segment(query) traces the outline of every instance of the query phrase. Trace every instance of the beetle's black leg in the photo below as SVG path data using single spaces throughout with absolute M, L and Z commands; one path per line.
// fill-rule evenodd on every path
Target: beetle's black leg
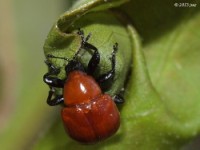
M 105 82 L 112 81 L 115 75 L 115 65 L 116 61 L 115 63 L 116 59 L 116 56 L 115 58 L 116 54 L 116 53 L 118 49 L 118 44 L 117 43 L 113 46 L 113 50 L 111 58 L 111 62 L 112 66 L 111 70 L 104 74 L 103 74 L 99 77 L 98 77 L 97 81 L 99 84 L 100 85 L 101 85 Z
M 90 60 L 88 64 L 88 71 L 87 69 L 88 74 L 92 75 L 95 71 L 98 66 L 98 65 L 100 61 L 100 55 L 97 48 L 94 46 L 86 42 L 85 44 L 84 42 L 84 47 L 85 49 L 89 49 L 94 50 L 94 52 L 91 59 Z
M 84 31 L 79 28 L 77 34 L 80 35 L 81 39 L 82 39 L 81 44 L 81 46 L 76 53 L 77 54 L 75 54 L 73 59 L 76 59 L 81 49 L 84 48 L 84 44 L 88 41 L 91 36 L 91 33 L 89 33 L 86 37 L 85 39 Z
M 116 104 L 120 104 L 124 103 L 124 99 L 120 94 L 116 94 L 113 98 L 113 99 Z
M 89 33 L 85 38 L 84 31 L 79 28 L 77 34 L 79 34 L 80 35 L 82 39 L 82 43 L 87 42 L 91 36 L 91 33 Z
M 60 69 L 56 68 L 53 64 L 47 61 L 44 62 L 47 64 L 49 70 L 50 71 L 46 73 L 43 77 L 44 82 L 49 85 L 50 89 L 47 99 L 47 104 L 51 106 L 57 105 L 63 102 L 64 99 L 62 95 L 56 95 L 52 100 L 53 94 L 54 96 L 55 91 L 53 87 L 63 88 L 64 84 L 64 80 L 59 79 L 55 77 L 51 77 L 54 75 L 57 75 L 60 71 Z
M 64 100 L 63 95 L 58 95 L 54 98 L 52 100 L 52 97 L 54 93 L 55 92 L 53 88 L 51 88 L 49 92 L 49 94 L 47 98 L 47 104 L 51 106 L 59 105 L 59 104 L 63 103 Z
M 49 72 L 46 73 L 43 77 L 43 81 L 47 84 L 52 87 L 56 87 L 61 88 L 64 86 L 64 80 L 62 80 L 52 76 L 52 75 L 56 75 L 61 71 L 50 63 L 51 62 L 45 61 L 45 62 L 49 68 Z
M 100 61 L 100 55 L 97 49 L 97 48 L 90 44 L 86 42 L 85 44 L 84 42 L 84 47 L 82 48 L 87 49 L 95 50 L 94 51 L 94 55 L 93 53 L 92 57 L 89 62 L 88 65 L 87 73 L 91 75 L 94 73 Z M 84 66 L 76 59 L 75 59 L 78 53 L 76 53 L 74 59 L 70 61 L 69 62 L 66 66 L 65 68 L 66 74 L 67 74 L 72 71 L 75 70 L 79 70 L 85 72 Z
M 107 86 L 106 82 L 107 83 L 108 83 L 113 80 L 113 79 L 115 75 L 115 69 L 116 57 L 116 53 L 118 49 L 118 45 L 116 42 L 114 46 L 113 44 L 113 50 L 111 58 L 110 57 L 112 66 L 111 70 L 104 74 L 100 76 L 97 80 L 97 81 L 103 90 L 104 90 L 109 87 L 111 85 L 113 84 L 108 84 L 108 87 Z M 122 95 L 124 91 L 122 88 L 121 91 L 113 97 L 113 99 L 116 104 L 120 104 L 124 103 L 124 99 Z
M 50 77 L 54 74 L 46 73 L 43 77 L 43 81 L 47 84 L 52 87 L 63 88 L 65 82 L 64 81 L 64 80 L 59 79 L 55 77 Z
M 78 32 L 79 36 L 80 35 L 82 39 L 82 47 L 80 47 L 87 50 L 88 49 L 95 51 L 94 52 L 91 59 L 90 60 L 88 64 L 88 68 L 87 73 L 91 75 L 94 73 L 100 61 L 100 55 L 97 48 L 91 44 L 87 42 L 91 36 L 91 34 L 87 34 L 89 35 L 85 38 L 84 36 L 84 32 L 83 31 L 79 29 Z M 75 56 L 76 58 L 76 55 L 77 55 L 79 51 L 77 53 Z

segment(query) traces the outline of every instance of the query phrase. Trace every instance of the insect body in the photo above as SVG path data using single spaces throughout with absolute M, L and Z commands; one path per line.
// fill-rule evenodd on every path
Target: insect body
M 75 54 L 75 57 L 71 60 L 64 58 L 49 55 L 47 56 L 51 58 L 64 59 L 70 61 L 65 67 L 66 74 L 67 76 L 65 81 L 52 76 L 59 73 L 59 69 L 55 68 L 51 63 L 47 62 L 49 68 L 49 72 L 44 75 L 44 82 L 48 84 L 50 87 L 49 95 L 47 99 L 47 103 L 52 106 L 64 103 L 65 107 L 62 109 L 61 114 L 64 125 L 66 131 L 73 139 L 82 143 L 94 143 L 100 141 L 109 137 L 115 133 L 118 129 L 120 125 L 120 121 L 119 112 L 117 108 L 115 103 L 122 103 L 123 99 L 117 95 L 113 98 L 109 95 L 105 94 L 101 91 L 101 87 L 99 86 L 102 82 L 106 82 L 113 79 L 115 72 L 115 55 L 117 51 L 117 43 L 113 47 L 113 51 L 111 59 L 112 69 L 106 73 L 100 76 L 96 79 L 92 76 L 98 65 L 100 61 L 100 55 L 97 48 L 87 42 L 88 38 L 87 36 L 84 40 L 83 32 L 78 32 L 82 37 L 82 49 L 90 49 L 94 51 L 92 57 L 89 62 L 86 70 L 81 63 L 77 60 L 77 54 Z M 63 94 L 61 95 L 54 94 L 55 88 L 63 88 Z

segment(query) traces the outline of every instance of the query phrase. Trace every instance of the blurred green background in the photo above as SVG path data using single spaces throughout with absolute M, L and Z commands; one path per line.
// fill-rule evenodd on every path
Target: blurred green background
M 0 3 L 0 149 L 7 150 L 16 149 L 14 150 L 30 148 L 33 143 L 42 135 L 41 131 L 45 131 L 52 120 L 52 114 L 55 109 L 52 109 L 46 105 L 46 100 L 48 88 L 42 81 L 42 75 L 47 71 L 44 61 L 43 47 L 44 41 L 51 27 L 61 13 L 62 14 L 69 6 L 71 2 L 64 0 L 56 0 L 52 1 L 46 0 L 41 1 L 37 0 L 36 1 L 24 0 L 1 0 Z M 45 114 L 49 113 L 49 117 Z

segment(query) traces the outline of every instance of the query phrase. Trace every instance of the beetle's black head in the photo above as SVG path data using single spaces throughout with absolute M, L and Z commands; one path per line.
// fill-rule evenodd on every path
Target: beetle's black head
M 72 59 L 74 60 L 70 60 L 69 62 L 65 67 L 66 74 L 68 74 L 73 71 L 78 70 L 84 72 L 85 72 L 84 68 L 82 64 L 83 63 L 81 63 L 76 59 Z

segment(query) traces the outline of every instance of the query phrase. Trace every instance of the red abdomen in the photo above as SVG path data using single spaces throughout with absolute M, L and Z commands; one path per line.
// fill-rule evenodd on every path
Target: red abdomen
M 100 141 L 112 135 L 118 130 L 120 123 L 120 119 L 118 110 L 115 104 L 110 96 L 106 94 L 102 95 L 100 95 L 94 99 L 87 103 L 77 104 L 76 105 L 63 108 L 61 114 L 65 129 L 68 134 L 74 139 L 80 142 L 85 143 L 92 143 Z

